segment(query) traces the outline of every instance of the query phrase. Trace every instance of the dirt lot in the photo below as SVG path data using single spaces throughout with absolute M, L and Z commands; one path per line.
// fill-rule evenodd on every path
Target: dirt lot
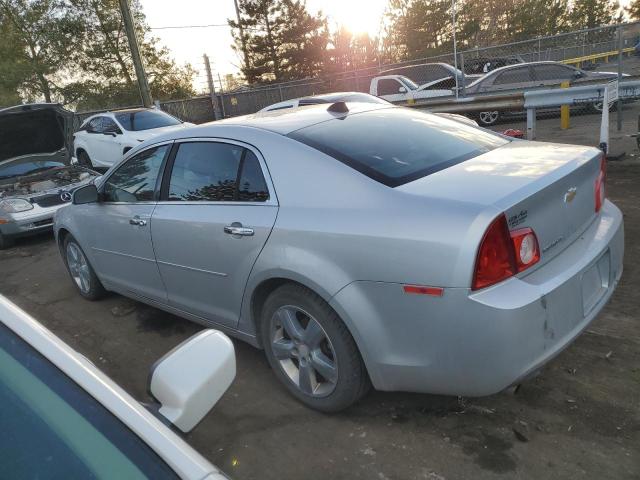
M 609 196 L 625 213 L 626 243 L 625 271 L 621 283 L 608 306 L 577 341 L 543 370 L 540 376 L 523 384 L 516 394 L 505 393 L 481 399 L 462 399 L 424 395 L 373 392 L 358 405 L 339 415 L 324 415 L 308 410 L 289 397 L 276 382 L 261 352 L 236 340 L 238 372 L 236 381 L 214 410 L 187 438 L 188 442 L 235 479 L 370 479 L 599 478 L 640 479 L 640 299 L 637 293 L 640 277 L 640 162 L 631 157 L 609 166 Z M 202 327 L 115 295 L 94 304 L 77 295 L 64 269 L 51 236 L 46 235 L 20 242 L 16 248 L 0 253 L 0 292 L 19 304 L 142 401 L 148 401 L 145 389 L 147 373 L 154 360 Z M 566 141 L 591 139 L 591 130 L 575 129 L 562 136 Z M 550 136 L 557 130 L 558 118 L 537 125 Z M 626 140 L 625 149 L 632 153 L 632 142 Z

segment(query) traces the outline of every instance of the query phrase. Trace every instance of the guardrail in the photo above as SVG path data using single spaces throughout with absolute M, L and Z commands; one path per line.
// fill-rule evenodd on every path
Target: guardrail
M 572 106 L 593 104 L 604 101 L 604 91 L 606 84 L 599 83 L 574 87 L 533 90 L 525 92 L 516 92 L 505 94 L 455 98 L 456 97 L 437 97 L 431 100 L 411 104 L 405 103 L 400 105 L 408 107 L 427 109 L 432 112 L 463 113 L 498 110 L 507 110 L 516 111 L 521 109 L 526 111 L 527 121 L 527 138 L 531 140 L 535 139 L 535 122 L 537 109 L 559 107 L 566 105 Z M 640 79 L 635 78 L 621 81 L 618 90 L 620 99 L 640 98 Z
M 584 56 L 563 60 L 559 62 L 565 64 L 574 66 L 580 68 L 583 62 L 592 62 L 596 60 L 603 59 L 607 62 L 609 61 L 609 57 L 617 57 L 620 51 L 616 50 L 612 51 Z M 630 47 L 622 49 L 622 53 L 630 56 L 634 52 L 635 48 L 633 47 Z

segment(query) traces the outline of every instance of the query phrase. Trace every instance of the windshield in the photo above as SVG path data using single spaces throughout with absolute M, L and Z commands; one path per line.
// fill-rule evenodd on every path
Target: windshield
M 24 161 L 11 162 L 5 165 L 0 165 L 0 179 L 4 179 L 18 177 L 51 169 L 65 166 L 65 164 L 58 161 L 46 160 L 36 161 L 28 159 Z
M 492 132 L 469 125 L 411 109 L 393 107 L 358 113 L 327 121 L 292 132 L 289 136 L 331 156 L 375 180 L 392 187 L 401 185 L 444 169 L 509 143 L 507 139 Z
M 39 478 L 156 479 L 177 478 L 174 472 L 139 438 L 91 396 L 8 328 L 0 322 L 0 432 L 0 477 L 5 478 Z
M 412 90 L 416 90 L 420 87 L 417 84 L 408 78 L 403 76 L 401 76 L 400 79 L 407 87 L 408 89 Z
M 137 111 L 116 113 L 115 116 L 119 123 L 125 130 L 132 131 L 139 131 L 165 127 L 169 126 L 178 125 L 182 123 L 181 121 L 164 112 L 155 110 L 143 110 Z

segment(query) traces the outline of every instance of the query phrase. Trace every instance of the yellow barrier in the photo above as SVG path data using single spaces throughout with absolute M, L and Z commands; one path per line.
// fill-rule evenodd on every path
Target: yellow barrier
M 561 129 L 564 130 L 568 129 L 570 125 L 570 120 L 569 105 L 562 105 L 560 108 Z M 569 80 L 561 83 L 561 88 L 569 88 L 570 84 Z
M 564 64 L 573 65 L 578 68 L 580 68 L 582 63 L 596 60 L 600 59 L 604 59 L 605 63 L 609 61 L 609 57 L 615 56 L 619 55 L 617 49 L 616 51 L 612 51 L 573 58 L 574 59 L 567 59 L 560 62 Z M 623 54 L 631 55 L 634 51 L 634 47 L 629 47 L 622 50 Z

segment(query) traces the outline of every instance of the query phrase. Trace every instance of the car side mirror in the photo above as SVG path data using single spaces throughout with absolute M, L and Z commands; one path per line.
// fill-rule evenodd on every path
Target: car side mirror
M 150 393 L 160 404 L 159 413 L 179 429 L 186 433 L 194 428 L 218 401 L 230 386 L 235 377 L 236 371 L 235 353 L 233 344 L 229 338 L 219 331 L 208 329 L 195 335 L 168 353 L 154 364 L 150 372 L 149 389 Z
M 406 87 L 402 86 L 401 85 L 398 89 L 398 92 L 401 93 L 407 93 L 407 91 Z
M 582 72 L 578 70 L 579 71 L 575 71 L 573 77 L 576 79 L 578 79 L 583 77 L 583 73 Z
M 97 187 L 93 184 L 89 184 L 75 190 L 72 197 L 72 203 L 77 205 L 80 204 L 85 204 L 98 202 L 99 197 Z

